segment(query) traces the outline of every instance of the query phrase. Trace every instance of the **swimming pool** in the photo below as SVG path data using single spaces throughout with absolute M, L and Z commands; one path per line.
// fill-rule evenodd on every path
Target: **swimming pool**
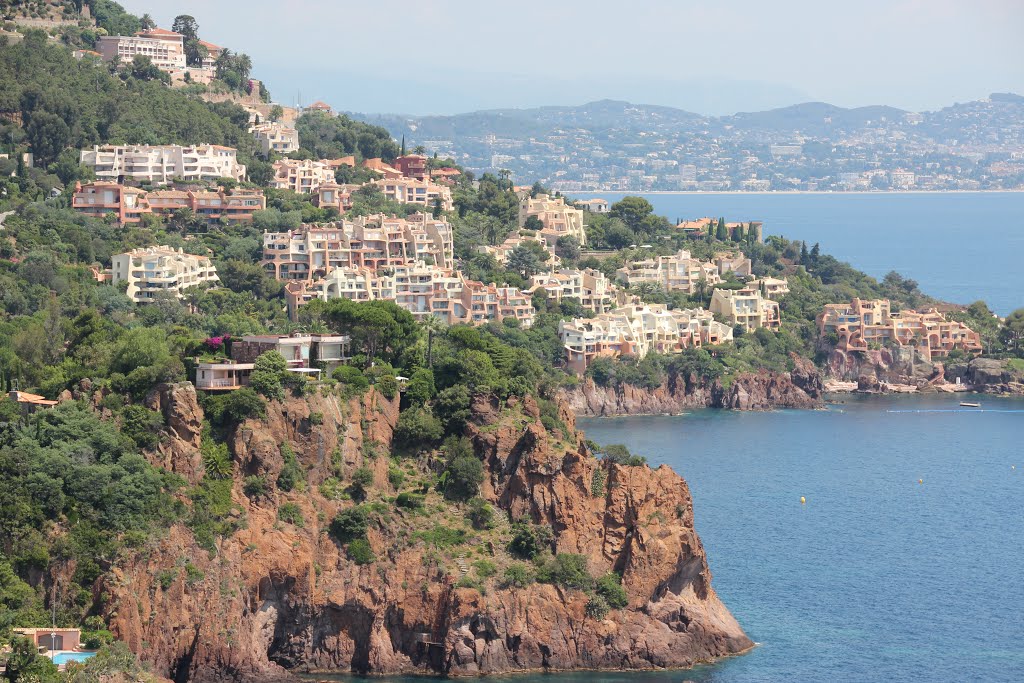
M 53 663 L 57 665 L 63 665 L 73 661 L 76 662 L 83 662 L 95 656 L 96 652 L 58 652 L 53 655 Z

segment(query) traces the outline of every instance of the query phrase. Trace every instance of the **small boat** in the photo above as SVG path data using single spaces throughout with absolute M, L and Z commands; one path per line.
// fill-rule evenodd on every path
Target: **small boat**
M 980 408 L 981 404 L 978 402 L 973 402 L 961 401 L 960 404 L 961 407 Z

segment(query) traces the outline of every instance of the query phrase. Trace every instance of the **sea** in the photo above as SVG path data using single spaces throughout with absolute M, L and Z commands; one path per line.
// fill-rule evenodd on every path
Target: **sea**
M 687 479 L 693 495 L 696 529 L 705 545 L 716 591 L 759 647 L 747 654 L 685 672 L 667 672 L 641 677 L 610 675 L 605 680 L 740 683 L 780 681 L 1024 681 L 1024 452 L 1024 400 L 982 397 L 981 409 L 961 408 L 956 395 L 882 397 L 846 397 L 826 410 L 752 413 L 704 410 L 677 417 L 634 417 L 579 420 L 588 437 L 601 444 L 623 443 L 654 465 L 668 464 Z
M 879 279 L 892 270 L 917 281 L 924 292 L 945 301 L 966 304 L 981 299 L 1002 316 L 1024 306 L 1024 192 L 873 193 L 571 193 L 574 198 L 602 197 L 613 203 L 627 194 L 642 195 L 652 203 L 656 213 L 674 221 L 705 216 L 724 217 L 730 221 L 763 220 L 765 234 L 807 241 L 809 247 L 817 242 L 824 251 Z

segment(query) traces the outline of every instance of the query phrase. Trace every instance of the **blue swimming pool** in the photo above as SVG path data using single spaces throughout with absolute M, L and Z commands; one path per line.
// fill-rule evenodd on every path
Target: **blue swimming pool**
M 74 661 L 75 662 L 83 662 L 96 655 L 96 652 L 59 652 L 53 655 L 53 660 L 54 664 L 61 665 Z

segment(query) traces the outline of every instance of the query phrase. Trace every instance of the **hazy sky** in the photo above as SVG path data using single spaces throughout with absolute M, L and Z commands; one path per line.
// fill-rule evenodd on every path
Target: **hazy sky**
M 484 108 L 568 104 L 608 98 L 675 106 L 710 115 L 760 109 L 817 99 L 844 106 L 887 104 L 913 110 L 933 109 L 1000 91 L 1024 92 L 1024 0 L 520 0 L 508 4 L 474 0 L 358 1 L 266 0 L 120 0 L 129 11 L 149 14 L 168 28 L 175 13 L 190 13 L 199 21 L 201 38 L 249 54 L 277 101 L 293 105 L 299 91 L 305 104 L 321 98 L 341 110 L 371 112 L 454 113 Z

